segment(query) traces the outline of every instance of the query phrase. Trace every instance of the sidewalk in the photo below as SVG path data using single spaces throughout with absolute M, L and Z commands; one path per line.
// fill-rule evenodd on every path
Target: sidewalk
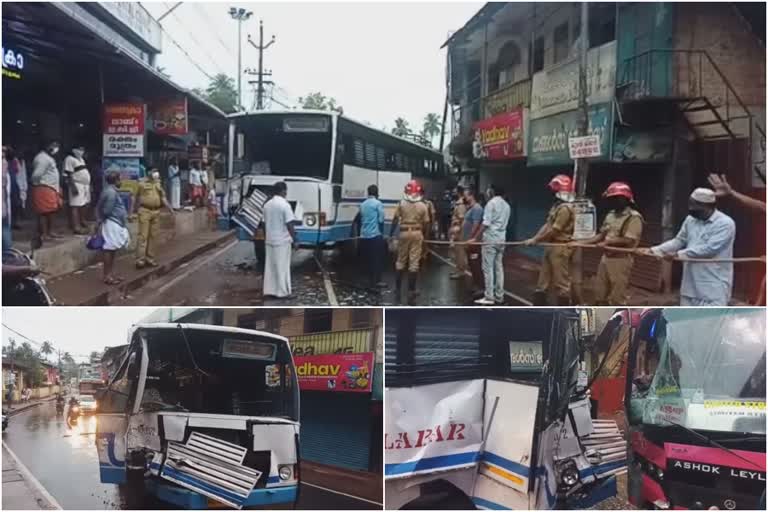
M 3 400 L 3 407 L 7 412 L 8 416 L 13 416 L 20 413 L 24 411 L 38 406 L 44 403 L 55 399 L 55 395 L 41 399 L 35 399 L 28 402 L 22 403 L 17 403 L 14 405 L 8 406 L 7 401 Z
M 323 487 L 383 504 L 383 475 L 369 472 L 350 470 L 309 461 L 301 460 L 301 480 L 306 483 Z
M 158 248 L 156 260 L 159 266 L 152 268 L 136 269 L 133 253 L 124 254 L 115 260 L 115 274 L 122 277 L 124 281 L 118 286 L 108 286 L 102 282 L 102 263 L 97 263 L 86 268 L 48 281 L 50 291 L 56 301 L 56 305 L 79 305 L 83 306 L 108 305 L 123 296 L 145 284 L 156 277 L 164 275 L 204 253 L 234 239 L 235 231 L 206 231 L 178 237 Z
M 3 442 L 2 457 L 2 510 L 54 510 L 61 509 L 59 505 L 33 476 L 23 466 L 19 464 Z

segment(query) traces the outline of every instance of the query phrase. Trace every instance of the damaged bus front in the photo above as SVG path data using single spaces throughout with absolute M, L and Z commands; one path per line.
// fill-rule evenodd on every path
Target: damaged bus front
M 616 475 L 625 471 L 625 442 L 614 421 L 592 420 L 587 390 L 579 383 L 581 346 L 579 313 L 569 310 L 508 310 L 499 312 L 485 312 L 482 321 L 487 334 L 480 337 L 480 359 L 453 359 L 441 356 L 439 336 L 433 336 L 430 350 L 432 361 L 424 363 L 397 362 L 387 375 L 385 449 L 386 504 L 393 509 L 544 509 L 589 507 L 616 494 Z M 416 327 L 419 338 L 426 327 Z
M 287 338 L 268 333 L 234 328 L 193 324 L 150 324 L 136 327 L 130 335 L 130 344 L 122 363 L 107 387 L 99 393 L 97 440 L 101 482 L 125 485 L 129 498 L 136 499 L 150 495 L 181 508 L 194 509 L 225 506 L 236 508 L 263 506 L 293 505 L 297 498 L 299 479 L 299 388 Z

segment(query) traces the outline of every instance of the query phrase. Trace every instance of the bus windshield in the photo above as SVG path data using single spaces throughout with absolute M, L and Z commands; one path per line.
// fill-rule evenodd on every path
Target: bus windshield
M 242 117 L 236 120 L 237 130 L 244 140 L 244 151 L 239 167 L 249 173 L 296 177 L 308 177 L 324 180 L 329 179 L 332 142 L 331 117 L 322 115 L 296 114 L 259 114 Z
M 298 421 L 298 396 L 292 359 L 287 343 L 271 338 L 189 329 L 163 329 L 151 333 L 147 342 L 149 361 L 145 389 L 142 399 L 142 409 L 147 410 L 183 410 L 201 413 L 281 417 Z
M 765 432 L 766 369 L 765 314 L 761 309 L 667 309 L 656 327 L 658 361 L 655 373 L 646 392 L 641 393 L 644 399 L 643 422 L 661 425 L 680 423 L 687 427 L 722 431 Z

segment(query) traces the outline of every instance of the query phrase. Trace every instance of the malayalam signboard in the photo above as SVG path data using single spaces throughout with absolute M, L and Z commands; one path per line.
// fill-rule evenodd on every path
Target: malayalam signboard
M 103 149 L 105 157 L 144 157 L 144 135 L 145 105 L 141 103 L 113 103 L 104 105 L 103 130 Z
M 569 150 L 569 139 L 577 137 L 580 112 L 576 111 L 570 111 L 544 118 L 533 120 L 529 122 L 529 136 L 528 165 L 564 165 L 572 162 Z M 612 105 L 608 103 L 590 107 L 589 113 L 588 135 L 599 137 L 601 159 L 609 154 L 613 132 Z
M 372 391 L 372 374 L 374 362 L 374 355 L 371 351 L 366 353 L 342 354 L 330 354 L 306 356 L 294 356 L 294 362 L 299 382 L 300 390 L 351 392 L 367 393 Z
M 552 115 L 577 109 L 579 96 L 579 58 L 575 57 L 534 74 L 532 80 L 530 115 L 531 120 L 547 117 Z M 589 50 L 587 57 L 587 101 L 589 106 L 612 101 L 615 93 L 616 57 L 616 42 L 613 41 Z
M 571 159 L 593 158 L 602 156 L 601 150 L 602 150 L 599 136 L 595 135 L 588 135 L 590 136 L 574 137 L 569 137 L 569 155 Z
M 22 79 L 22 73 L 24 69 L 25 61 L 24 55 L 19 51 L 17 51 L 13 48 L 3 46 L 1 51 L 2 65 L 2 76 L 18 80 Z
M 511 372 L 534 372 L 541 371 L 543 367 L 543 362 L 542 341 L 527 341 L 525 342 L 509 341 L 510 359 Z
M 184 135 L 188 133 L 188 102 L 186 97 L 163 100 L 153 103 L 151 107 L 151 116 L 152 130 L 156 133 L 162 135 Z
M 520 108 L 509 112 L 503 113 L 475 123 L 474 128 L 475 141 L 473 145 L 473 156 L 477 159 L 482 159 L 498 161 L 525 157 L 524 130 L 524 110 Z
M 386 388 L 385 439 L 385 478 L 400 478 L 418 474 L 472 466 L 477 463 L 482 440 L 484 389 L 483 379 L 444 383 L 405 388 Z

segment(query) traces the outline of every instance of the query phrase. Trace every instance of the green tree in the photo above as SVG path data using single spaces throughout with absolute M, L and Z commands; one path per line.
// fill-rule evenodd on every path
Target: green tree
M 395 121 L 395 126 L 392 130 L 392 134 L 397 136 L 404 137 L 408 135 L 411 131 L 408 125 L 409 124 L 404 118 L 398 117 Z
M 312 110 L 326 110 L 342 112 L 343 108 L 340 106 L 335 98 L 326 96 L 320 92 L 313 92 L 304 97 L 299 97 L 299 103 L 303 109 Z
M 43 357 L 41 358 L 47 360 L 47 356 L 54 352 L 54 350 L 52 344 L 48 341 L 44 341 L 40 349 L 40 352 Z
M 237 109 L 237 92 L 234 79 L 224 74 L 217 74 L 210 82 L 204 94 L 204 98 L 223 111 L 227 113 L 234 113 Z
M 16 342 L 14 338 L 9 338 L 8 344 L 7 345 L 3 345 L 2 350 L 2 352 L 10 357 L 15 356 L 16 348 Z
M 425 116 L 423 125 L 422 134 L 425 138 L 431 142 L 435 136 L 439 135 L 441 131 L 441 123 L 438 115 L 434 113 L 429 113 Z

